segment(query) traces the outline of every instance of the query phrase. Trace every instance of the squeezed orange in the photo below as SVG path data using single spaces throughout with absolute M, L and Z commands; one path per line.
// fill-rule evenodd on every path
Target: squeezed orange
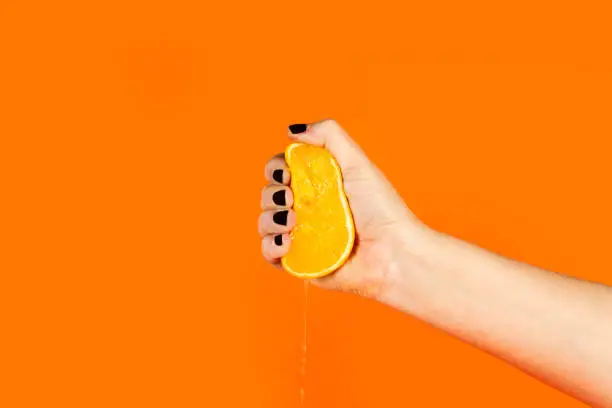
M 290 233 L 291 243 L 289 251 L 281 260 L 283 268 L 290 273 L 301 278 L 316 278 L 330 274 L 344 264 L 349 257 L 354 244 L 355 230 L 351 211 L 344 191 L 341 169 L 332 155 L 324 148 L 299 143 L 295 143 L 288 146 L 285 152 L 285 158 L 291 172 L 291 186 L 294 197 L 294 209 L 296 213 L 296 224 Z

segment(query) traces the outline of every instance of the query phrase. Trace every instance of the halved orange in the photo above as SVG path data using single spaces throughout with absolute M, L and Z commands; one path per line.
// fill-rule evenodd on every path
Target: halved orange
M 324 148 L 299 143 L 295 143 L 288 146 L 285 152 L 285 158 L 291 173 L 291 186 L 294 197 L 294 209 L 296 213 L 296 224 L 290 233 L 291 243 L 289 251 L 281 260 L 283 268 L 291 274 L 305 279 L 321 277 L 332 273 L 345 263 L 349 256 L 353 247 L 355 236 L 354 222 L 347 198 L 344 191 L 341 169 L 332 155 Z

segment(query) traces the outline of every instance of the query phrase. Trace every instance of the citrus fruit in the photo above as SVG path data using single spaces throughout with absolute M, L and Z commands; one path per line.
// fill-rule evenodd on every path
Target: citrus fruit
M 285 158 L 291 173 L 291 186 L 294 197 L 293 208 L 296 214 L 296 224 L 290 233 L 291 243 L 289 251 L 281 260 L 283 268 L 290 273 L 301 278 L 317 278 L 332 273 L 345 263 L 351 252 L 354 243 L 355 233 L 353 219 L 347 198 L 344 192 L 341 169 L 332 155 L 324 148 L 299 143 L 295 143 L 288 146 L 285 152 Z

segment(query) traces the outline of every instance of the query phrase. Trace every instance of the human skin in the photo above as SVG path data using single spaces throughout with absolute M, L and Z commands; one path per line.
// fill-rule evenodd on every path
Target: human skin
M 593 406 L 612 407 L 612 288 L 601 284 L 576 279 L 505 258 L 427 227 L 409 209 L 384 176 L 343 129 L 332 119 L 311 124 L 291 126 L 288 135 L 293 140 L 327 148 L 337 160 L 342 170 L 345 190 L 355 222 L 358 244 L 348 262 L 332 275 L 313 280 L 314 284 L 323 288 L 350 292 L 374 299 L 414 316 L 506 361 L 549 384 Z M 267 261 L 278 267 L 280 258 L 289 251 L 291 243 L 288 233 L 295 224 L 295 213 L 291 210 L 293 196 L 289 187 L 290 173 L 282 155 L 276 155 L 266 164 L 265 175 L 270 184 L 262 190 L 259 230 L 262 239 L 262 254 Z

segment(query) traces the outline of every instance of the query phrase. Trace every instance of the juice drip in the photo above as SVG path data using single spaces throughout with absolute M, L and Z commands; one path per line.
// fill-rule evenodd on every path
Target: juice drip
M 303 337 L 301 351 L 301 357 L 300 380 L 300 406 L 304 408 L 305 388 L 306 372 L 307 350 L 307 336 L 308 316 L 309 296 L 308 292 L 309 284 L 309 280 L 304 280 L 304 291 L 303 314 Z

